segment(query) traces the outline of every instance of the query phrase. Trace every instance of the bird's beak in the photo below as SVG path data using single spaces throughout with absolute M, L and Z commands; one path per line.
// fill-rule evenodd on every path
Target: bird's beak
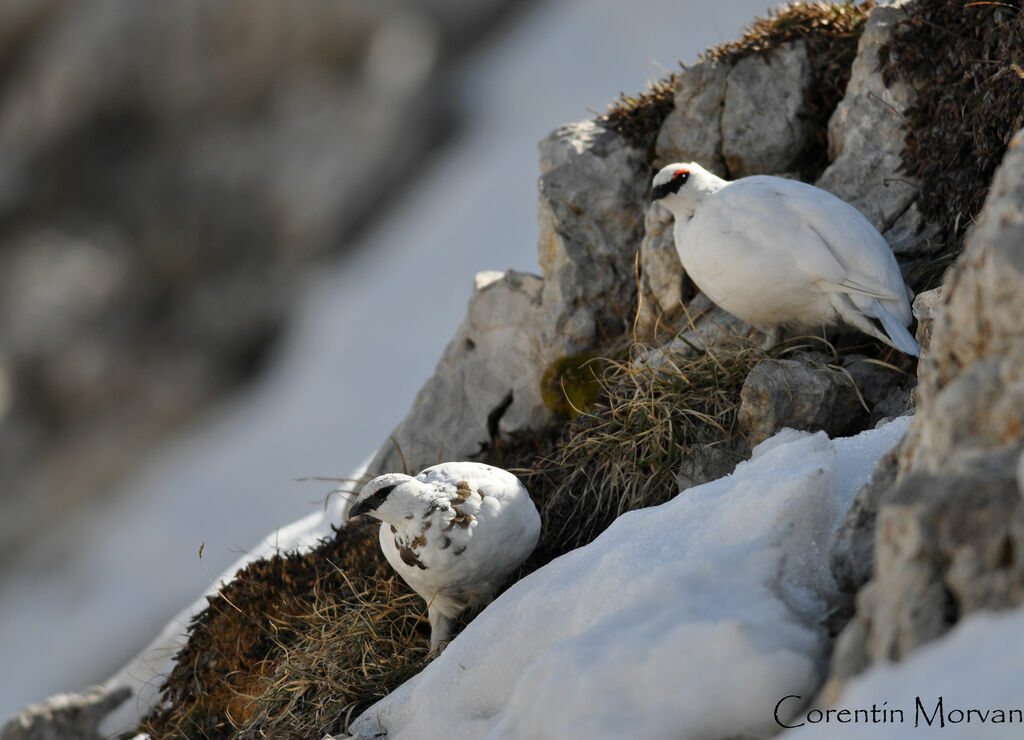
M 365 500 L 355 502 L 348 511 L 348 518 L 351 519 L 369 513 L 371 510 L 372 504 L 369 499 L 363 499 Z

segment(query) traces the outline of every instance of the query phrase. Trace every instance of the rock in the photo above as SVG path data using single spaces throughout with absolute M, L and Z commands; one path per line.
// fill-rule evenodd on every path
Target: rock
M 1024 561 L 1020 557 L 1024 524 L 1015 478 L 981 474 L 939 475 L 914 472 L 887 495 L 878 516 L 875 577 L 857 598 L 858 614 L 838 644 L 833 662 L 833 687 L 871 664 L 901 659 L 920 646 L 944 634 L 958 619 L 978 609 L 1007 608 L 1024 602 Z
M 767 52 L 742 58 L 732 66 L 709 60 L 687 67 L 677 75 L 674 109 L 664 121 L 656 142 L 656 163 L 658 167 L 673 161 L 696 161 L 719 176 L 735 178 L 762 173 L 781 173 L 791 169 L 808 140 L 809 132 L 803 117 L 805 96 L 811 73 L 806 45 L 800 41 Z
M 820 358 L 806 356 L 799 359 L 767 360 L 759 364 L 751 371 L 743 385 L 737 421 L 750 446 L 758 444 L 784 428 L 812 431 L 824 430 L 831 436 L 840 436 L 850 431 L 865 414 L 850 379 L 839 370 L 828 367 Z
M 680 332 L 668 342 L 642 353 L 639 361 L 652 368 L 660 368 L 672 357 L 695 357 L 699 352 L 720 347 L 737 347 L 759 341 L 762 336 L 759 332 L 714 304 L 703 293 L 699 293 L 684 306 L 676 330 Z
M 848 355 L 843 360 L 843 368 L 853 382 L 870 411 L 866 426 L 873 427 L 883 420 L 913 412 L 914 406 L 913 392 L 917 385 L 916 376 L 911 373 L 877 363 L 870 358 L 856 355 Z
M 739 60 L 728 74 L 721 120 L 722 155 L 732 179 L 755 174 L 784 172 L 791 169 L 807 143 L 810 132 L 804 120 L 805 91 L 809 84 L 811 72 L 806 45 L 800 41 L 761 54 L 748 56 Z
M 935 317 L 932 342 L 936 373 L 922 380 L 930 390 L 937 389 L 978 358 L 1005 356 L 1012 349 L 1024 344 L 1024 328 L 1019 319 L 1024 309 L 1024 249 L 1024 129 L 1012 137 L 1006 157 L 995 175 L 981 216 L 969 237 L 963 254 L 945 280 L 945 304 Z
M 668 115 L 659 132 L 656 143 L 656 169 L 675 161 L 695 161 L 719 176 L 726 177 L 728 173 L 722 155 L 722 113 L 725 99 L 726 81 L 731 67 L 724 64 L 709 60 L 685 68 L 677 74 L 673 111 Z
M 919 416 L 909 432 L 915 443 L 908 447 L 901 469 L 933 471 L 959 469 L 974 455 L 1021 445 L 1024 426 L 1024 406 L 1019 406 L 1020 359 L 1024 354 L 1024 329 L 1019 318 L 1024 312 L 1024 177 L 1024 130 L 1015 135 L 990 189 L 981 217 L 969 236 L 963 253 L 946 277 L 932 323 L 929 353 L 919 367 L 920 387 Z
M 540 384 L 543 369 L 555 358 L 539 343 L 545 316 L 541 298 L 543 282 L 535 276 L 511 272 L 485 272 L 477 275 L 467 316 L 444 352 L 434 373 L 418 394 L 410 412 L 375 457 L 368 470 L 370 476 L 386 472 L 416 472 L 439 461 L 463 459 L 480 451 L 491 439 L 492 431 L 508 432 L 541 426 L 550 415 L 541 397 Z
M 915 261 L 921 261 L 931 259 L 942 245 L 942 241 L 937 238 L 941 228 L 935 224 L 925 222 L 915 201 L 907 208 L 883 234 L 901 264 L 901 269 Z
M 412 410 L 374 459 L 368 472 L 414 471 L 443 459 L 459 459 L 479 452 L 496 434 L 541 427 L 550 415 L 541 394 L 542 373 L 559 358 L 587 351 L 602 337 L 620 335 L 633 323 L 635 294 L 634 261 L 643 233 L 650 172 L 644 154 L 617 134 L 589 121 L 560 127 L 540 143 L 541 164 L 538 251 L 544 278 L 518 273 L 480 273 L 467 317 L 444 353 L 435 372 L 418 394 Z
M 721 478 L 732 473 L 740 461 L 749 459 L 751 450 L 749 445 L 740 437 L 725 445 L 718 444 L 694 446 L 676 474 L 675 479 L 680 491 Z
M 641 241 L 649 189 L 650 170 L 643 152 L 631 146 L 623 137 L 590 121 L 562 126 L 540 142 L 539 259 L 544 278 L 543 299 L 545 310 L 544 344 L 551 346 L 564 345 L 564 355 L 590 349 L 599 337 L 621 334 L 632 324 L 635 295 L 634 260 Z
M 684 300 L 693 297 L 684 293 L 685 272 L 679 259 L 674 242 L 673 231 L 674 220 L 670 212 L 658 203 L 653 203 L 648 209 L 645 217 L 644 235 L 639 252 L 639 302 L 635 326 L 637 338 L 657 344 L 659 335 L 675 331 L 675 325 L 682 313 Z
M 837 585 L 844 592 L 854 594 L 869 581 L 874 570 L 874 553 L 876 518 L 880 496 L 892 487 L 896 477 L 898 456 L 896 450 L 892 450 L 879 461 L 870 481 L 859 490 L 850 509 L 837 531 L 830 554 L 830 568 Z
M 943 290 L 941 286 L 921 293 L 915 297 L 912 306 L 914 318 L 917 322 L 917 328 L 915 337 L 921 349 L 921 353 L 923 357 L 928 355 L 931 344 L 934 320 L 942 304 Z
M 914 90 L 904 83 L 896 82 L 887 88 L 878 72 L 878 48 L 890 38 L 902 13 L 901 6 L 913 0 L 898 0 L 890 4 L 876 6 L 870 13 L 858 45 L 858 51 L 845 95 L 829 121 L 829 158 L 832 163 L 815 183 L 854 205 L 884 234 L 907 209 L 916 196 L 919 187 L 899 173 L 904 136 L 902 116 L 914 99 Z
M 919 646 L 942 635 L 953 623 L 974 610 L 1011 608 L 1024 601 L 1024 559 L 1024 504 L 1017 486 L 1017 469 L 1024 444 L 1024 328 L 1019 321 L 1024 305 L 1024 132 L 1017 132 L 997 172 L 983 210 L 958 261 L 947 274 L 941 289 L 920 295 L 914 305 L 924 352 L 920 362 L 917 414 L 897 451 L 897 472 L 881 471 L 846 517 L 832 553 L 832 567 L 847 588 L 865 580 L 866 548 L 873 547 L 875 567 L 857 597 L 856 615 L 838 640 L 826 695 L 835 697 L 846 679 L 874 663 L 901 658 Z M 874 510 L 878 527 L 869 525 Z
M 131 691 L 127 688 L 111 691 L 101 687 L 95 687 L 85 692 L 73 694 L 63 694 L 52 697 L 43 704 L 28 706 L 4 725 L 0 731 L 0 740 L 104 740 L 99 728 L 102 720 L 112 711 L 131 697 Z

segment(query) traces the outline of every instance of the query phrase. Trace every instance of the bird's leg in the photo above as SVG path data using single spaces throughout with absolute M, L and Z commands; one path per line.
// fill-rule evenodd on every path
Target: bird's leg
M 430 647 L 429 655 L 434 656 L 438 655 L 447 643 L 451 632 L 453 623 L 450 618 L 442 614 L 440 610 L 435 606 L 432 605 L 428 607 L 428 617 L 431 628 Z

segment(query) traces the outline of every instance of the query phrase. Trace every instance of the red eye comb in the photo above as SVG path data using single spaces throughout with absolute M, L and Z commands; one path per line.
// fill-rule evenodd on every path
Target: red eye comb
M 681 175 L 685 174 L 689 174 L 689 170 L 688 170 L 684 168 L 676 170 L 673 174 L 673 179 L 680 176 Z

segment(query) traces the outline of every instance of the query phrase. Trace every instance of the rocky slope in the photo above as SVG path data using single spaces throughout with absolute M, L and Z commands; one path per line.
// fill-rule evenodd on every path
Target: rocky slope
M 900 659 L 943 633 L 970 611 L 1014 607 L 1022 600 L 1021 538 L 1024 534 L 1018 470 L 1024 439 L 1024 398 L 1019 377 L 1024 343 L 1019 318 L 1024 307 L 1024 132 L 1009 140 L 1020 120 L 1003 122 L 1008 148 L 965 250 L 938 290 L 922 291 L 914 305 L 923 357 L 917 367 L 881 347 L 841 336 L 832 354 L 803 348 L 761 362 L 741 380 L 730 434 L 738 438 L 734 454 L 785 426 L 847 434 L 916 408 L 916 416 L 900 448 L 881 463 L 849 512 L 830 555 L 833 576 L 851 600 L 834 604 L 835 649 L 823 699 L 839 702 L 844 682 L 876 662 Z M 673 108 L 646 144 L 600 120 L 560 127 L 540 144 L 539 255 L 542 276 L 487 272 L 478 277 L 468 314 L 412 409 L 371 463 L 370 474 L 482 454 L 494 456 L 516 440 L 558 424 L 540 386 L 546 370 L 563 357 L 590 350 L 610 353 L 624 342 L 645 341 L 625 359 L 633 368 L 664 370 L 679 357 L 713 353 L 754 339 L 753 332 L 694 295 L 673 252 L 666 214 L 644 203 L 652 168 L 669 161 L 696 159 L 731 177 L 751 173 L 799 174 L 816 139 L 804 106 L 819 77 L 808 40 L 795 37 L 739 57 L 713 57 L 682 70 L 673 81 Z M 929 2 L 905 0 L 873 9 L 862 28 L 845 92 L 827 122 L 827 163 L 814 182 L 857 205 L 884 234 L 908 275 L 934 260 L 948 223 L 926 222 L 920 206 L 930 184 L 905 175 L 906 114 L 929 89 L 912 81 L 885 81 L 879 67 L 904 21 Z M 40 737 L 70 711 L 54 706 L 26 713 L 3 730 L 3 739 Z M 731 466 L 710 454 L 678 470 L 681 488 L 726 473 Z M 102 712 L 73 714 L 87 719 L 69 737 L 93 738 Z M 112 702 L 118 686 L 79 702 Z M 990 9 L 999 23 L 1018 22 L 1010 10 Z

